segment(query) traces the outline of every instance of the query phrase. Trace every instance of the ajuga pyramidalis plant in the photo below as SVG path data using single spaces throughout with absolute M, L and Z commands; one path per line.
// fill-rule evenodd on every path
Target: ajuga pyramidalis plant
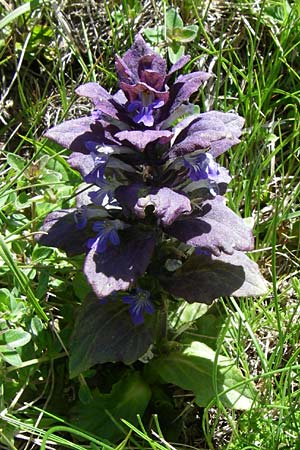
M 120 342 L 120 350 L 99 358 L 91 356 L 90 362 L 123 361 L 130 362 L 140 357 L 158 337 L 155 318 L 166 309 L 166 301 L 180 301 L 209 303 L 223 295 L 243 296 L 264 294 L 266 290 L 266 284 L 255 263 L 244 253 L 253 249 L 253 236 L 250 227 L 226 205 L 225 193 L 231 178 L 227 170 L 218 164 L 217 157 L 239 142 L 244 120 L 238 114 L 215 111 L 195 113 L 196 109 L 189 99 L 211 75 L 201 71 L 177 75 L 190 59 L 184 55 L 167 71 L 166 61 L 146 44 L 141 35 L 137 35 L 133 45 L 122 58 L 117 55 L 115 63 L 120 89 L 112 95 L 99 84 L 92 82 L 79 86 L 76 91 L 78 95 L 90 98 L 95 106 L 89 116 L 66 121 L 48 130 L 45 136 L 71 151 L 68 161 L 71 167 L 80 173 L 87 189 L 77 196 L 76 208 L 54 212 L 48 215 L 37 238 L 42 245 L 61 248 L 69 255 L 86 254 L 83 270 L 95 295 L 88 300 L 99 313 L 100 322 L 111 315 L 123 317 L 112 337 L 126 326 L 140 345 L 131 350 L 126 351 L 126 339 Z

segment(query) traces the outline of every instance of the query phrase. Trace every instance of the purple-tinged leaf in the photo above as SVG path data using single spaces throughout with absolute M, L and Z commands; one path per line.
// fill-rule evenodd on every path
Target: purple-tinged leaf
M 111 96 L 106 89 L 105 89 L 97 83 L 93 82 L 89 82 L 87 83 L 79 86 L 75 91 L 78 95 L 90 98 L 94 103 L 97 108 L 99 104 L 99 103 L 104 100 L 108 100 L 112 97 Z
M 137 236 L 133 232 L 132 240 L 125 242 L 121 242 L 119 246 L 111 246 L 102 254 L 97 254 L 93 248 L 86 257 L 84 268 L 84 272 L 89 282 L 98 298 L 102 298 L 107 296 L 116 291 L 127 290 L 140 276 L 144 274 L 147 268 L 155 246 L 155 239 L 153 235 L 146 234 L 141 234 Z
M 153 324 L 155 316 L 147 316 L 144 324 L 140 326 L 135 326 L 132 321 L 128 308 L 122 301 L 116 299 L 108 298 L 106 302 L 102 303 L 93 296 L 90 296 L 83 305 L 77 318 L 71 342 L 70 375 L 72 379 L 96 364 L 121 361 L 127 364 L 134 362 L 145 353 L 154 340 L 154 328 Z
M 121 58 L 117 55 L 115 59 L 115 67 L 119 81 L 121 82 L 125 82 L 130 84 L 134 83 L 135 78 L 134 75 L 129 68 L 125 63 L 122 58 Z
M 200 72 L 193 72 L 189 74 L 184 75 L 180 75 L 176 80 L 174 84 L 170 88 L 170 99 L 168 105 L 170 104 L 169 113 L 170 114 L 184 102 L 186 102 L 193 94 L 197 92 L 199 88 L 205 81 L 209 79 L 211 75 L 205 72 L 198 71 Z
M 149 205 L 154 207 L 154 214 L 160 219 L 161 223 L 165 226 L 171 225 L 175 220 L 183 214 L 190 213 L 192 209 L 189 198 L 170 189 L 165 187 L 158 190 L 157 194 L 151 194 L 144 197 L 139 198 L 134 208 L 135 212 L 140 218 L 144 218 L 146 214 L 146 209 Z
M 140 151 L 144 151 L 147 145 L 150 143 L 157 141 L 161 144 L 165 144 L 169 142 L 173 136 L 172 132 L 165 130 L 145 130 L 141 131 L 137 130 L 131 131 L 123 131 L 116 133 L 116 137 L 122 142 L 124 141 L 130 143 Z
M 134 42 L 131 48 L 126 52 L 122 58 L 123 61 L 126 65 L 131 73 L 133 74 L 136 81 L 139 80 L 139 63 L 142 59 L 143 66 L 145 69 L 145 59 L 143 57 L 151 55 L 151 67 L 148 66 L 147 69 L 150 69 L 162 74 L 166 73 L 166 63 L 164 59 L 153 51 L 150 46 L 149 47 L 139 33 L 135 38 Z M 148 58 L 146 61 L 150 62 Z
M 238 138 L 241 134 L 244 122 L 243 118 L 234 113 L 224 113 L 216 111 L 212 111 L 204 113 L 186 118 L 176 126 L 174 131 L 177 136 L 171 151 L 171 155 L 183 155 L 199 149 L 209 150 L 212 156 L 216 157 L 227 150 L 234 145 L 240 142 Z
M 150 49 L 152 53 L 141 57 L 138 63 L 138 75 L 140 80 L 142 80 L 144 73 L 148 71 L 154 73 L 161 75 L 161 88 L 163 87 L 166 74 L 166 61 L 159 55 L 155 53 Z M 149 81 L 149 85 L 154 87 L 152 82 L 157 82 L 155 78 Z
M 226 113 L 212 110 L 198 115 L 199 120 L 193 121 L 190 126 L 188 130 L 192 133 L 203 130 L 207 129 L 224 130 L 229 134 L 235 137 L 240 137 L 244 123 L 244 118 L 235 113 L 226 112 Z
M 185 66 L 190 60 L 191 59 L 190 55 L 183 55 L 183 56 L 179 58 L 179 59 L 176 63 L 172 65 L 167 75 L 167 79 L 175 72 L 179 70 Z
M 213 111 L 185 119 L 176 126 L 180 131 L 171 150 L 171 156 L 178 156 L 194 152 L 196 150 L 202 149 L 209 152 L 215 157 L 219 155 L 241 141 L 237 138 L 240 136 L 242 127 L 245 119 L 233 113 L 225 113 Z
M 41 245 L 59 248 L 65 251 L 70 256 L 85 253 L 87 249 L 86 246 L 86 242 L 89 236 L 87 229 L 81 229 L 77 226 L 76 217 L 77 209 L 72 209 L 63 211 L 63 210 L 50 213 L 46 218 L 43 225 L 40 230 L 40 233 L 36 235 L 36 239 Z
M 45 134 L 46 137 L 56 142 L 62 146 L 75 152 L 88 153 L 89 152 L 85 144 L 88 141 L 94 141 L 99 143 L 99 145 L 103 142 L 104 138 L 102 127 L 98 124 L 97 125 L 92 117 L 84 117 L 82 118 L 69 120 L 49 129 Z
M 126 212 L 134 213 L 134 208 L 140 196 L 144 196 L 149 193 L 150 188 L 144 184 L 140 183 L 134 183 L 126 186 L 124 185 L 118 187 L 115 191 L 115 197 L 118 202 L 123 208 L 123 212 L 128 213 Z
M 68 159 L 68 162 L 73 169 L 76 170 L 84 177 L 90 173 L 94 168 L 95 166 L 94 159 L 91 154 L 87 155 L 79 152 L 72 152 Z
M 165 75 L 154 71 L 152 70 L 145 70 L 141 73 L 140 78 L 141 82 L 144 83 L 156 91 L 160 91 L 164 90 L 165 79 Z
M 152 95 L 153 99 L 160 100 L 164 103 L 168 102 L 169 95 L 169 91 L 160 91 L 156 90 L 150 86 L 145 83 L 140 82 L 132 85 L 122 82 L 121 81 L 120 86 L 127 96 L 130 103 L 134 102 L 138 99 L 142 98 L 143 94 L 146 94 L 147 96 Z
M 223 132 L 218 130 L 210 130 L 206 131 L 199 131 L 187 136 L 183 141 L 179 143 L 174 145 L 171 150 L 171 155 L 179 156 L 191 153 L 197 150 L 203 149 L 205 152 L 209 151 L 213 156 L 217 156 L 222 153 L 226 151 L 234 145 L 239 143 L 241 141 L 234 137 L 230 138 L 226 138 Z
M 109 119 L 113 119 L 119 121 L 120 119 L 120 112 L 118 108 L 113 103 L 113 102 L 106 100 L 102 100 L 97 103 L 97 111 L 101 112 L 104 116 L 106 120 Z
M 210 199 L 212 195 L 214 197 L 217 195 L 223 195 L 226 193 L 227 187 L 231 179 L 229 172 L 225 167 L 219 166 L 219 174 L 213 180 L 207 179 L 196 181 L 190 183 L 184 187 L 183 191 L 188 194 L 190 198 Z
M 173 113 L 169 115 L 159 124 L 159 128 L 162 129 L 167 129 L 173 126 L 175 122 L 177 122 L 181 117 L 186 116 L 190 116 L 193 114 L 194 110 L 194 106 L 191 102 L 186 104 L 181 104 Z M 173 131 L 177 133 L 177 126 Z
M 190 302 L 197 302 L 210 304 L 213 300 L 222 296 L 256 296 L 265 294 L 267 291 L 267 283 L 260 273 L 258 265 L 245 254 L 236 250 L 232 255 L 221 254 L 217 257 L 213 255 L 209 256 L 206 255 L 192 256 L 172 278 L 163 281 L 164 287 L 170 292 L 177 297 L 181 297 Z
M 189 216 L 178 220 L 172 225 L 165 229 L 166 233 L 189 245 L 202 248 L 208 250 L 217 256 L 221 255 L 221 251 L 231 254 L 236 250 L 249 251 L 253 249 L 253 238 L 251 230 L 246 226 L 244 221 L 225 205 L 224 200 L 220 195 L 211 200 L 203 202 L 201 210 L 196 217 Z

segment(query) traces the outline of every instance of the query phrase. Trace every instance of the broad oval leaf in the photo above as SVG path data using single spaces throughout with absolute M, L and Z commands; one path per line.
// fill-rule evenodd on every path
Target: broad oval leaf
M 22 365 L 22 361 L 20 355 L 16 352 L 18 351 L 9 351 L 5 352 L 1 350 L 1 357 L 3 360 L 4 361 L 13 366 L 20 366 Z
M 267 283 L 259 271 L 258 265 L 245 254 L 237 251 L 230 255 L 222 254 L 218 256 L 213 255 L 209 256 L 204 255 L 192 256 L 173 277 L 163 280 L 164 287 L 174 295 L 185 299 L 190 302 L 210 303 L 215 299 L 222 296 L 256 296 L 265 294 L 267 291 Z
M 245 222 L 225 205 L 224 198 L 220 196 L 216 196 L 213 200 L 207 200 L 201 205 L 201 209 L 197 216 L 192 215 L 180 218 L 168 228 L 166 228 L 166 232 L 172 236 L 185 243 L 194 247 L 204 248 L 218 257 L 223 252 L 231 254 L 236 250 L 249 251 L 253 249 L 254 242 L 252 232 L 250 228 L 246 226 Z
M 31 334 L 27 332 L 20 328 L 16 328 L 18 329 L 13 329 L 6 331 L 2 337 L 2 338 L 6 344 L 7 344 L 8 348 L 13 349 L 24 346 L 25 345 L 31 340 Z
M 111 246 L 102 254 L 98 253 L 92 248 L 86 258 L 84 266 L 84 272 L 89 282 L 98 298 L 102 298 L 106 297 L 115 291 L 126 290 L 133 284 L 138 277 L 142 275 L 146 270 L 153 252 L 155 244 L 155 238 L 153 234 L 137 233 L 127 242 L 122 242 L 117 246 Z
M 83 305 L 77 318 L 71 342 L 70 373 L 71 378 L 76 376 L 96 364 L 110 362 L 120 361 L 126 363 L 130 363 L 135 361 L 145 353 L 154 340 L 154 326 L 153 322 L 155 318 L 152 316 L 146 318 L 145 324 L 139 326 L 135 326 L 128 311 L 128 306 L 117 300 L 109 297 L 104 304 L 94 297 L 90 297 Z
M 166 22 L 167 32 L 170 38 L 172 38 L 174 28 L 182 28 L 183 26 L 183 21 L 180 15 L 175 8 L 169 8 L 166 14 Z
M 218 355 L 216 362 L 216 353 L 209 347 L 202 343 L 195 341 L 183 352 L 173 352 L 167 355 L 162 356 L 150 363 L 150 371 L 157 373 L 164 383 L 172 383 L 186 390 L 194 391 L 196 404 L 205 407 L 219 398 L 225 406 L 230 407 L 235 409 L 246 410 L 250 408 L 254 399 L 257 394 L 252 384 L 245 379 L 239 370 L 231 360 L 223 356 Z
M 113 386 L 112 391 L 108 394 L 101 394 L 96 392 L 93 399 L 86 404 L 78 404 L 73 411 L 73 418 L 72 422 L 76 424 L 81 428 L 103 438 L 114 442 L 125 437 L 128 432 L 127 428 L 122 432 L 120 419 L 125 418 L 131 423 L 137 424 L 137 415 L 143 415 L 151 397 L 151 390 L 149 386 L 138 373 L 134 372 L 128 375 Z

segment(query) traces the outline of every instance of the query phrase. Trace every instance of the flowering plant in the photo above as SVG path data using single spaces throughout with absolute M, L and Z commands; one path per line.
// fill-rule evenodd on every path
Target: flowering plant
M 90 116 L 67 121 L 48 130 L 46 136 L 72 151 L 67 162 L 83 176 L 84 188 L 77 196 L 76 208 L 54 212 L 48 215 L 38 236 L 39 244 L 61 248 L 70 256 L 85 253 L 84 273 L 93 291 L 84 304 L 77 320 L 72 342 L 71 375 L 76 375 L 97 363 L 121 361 L 129 363 L 141 358 L 152 344 L 158 345 L 166 336 L 167 303 L 183 301 L 209 304 L 216 298 L 226 295 L 240 296 L 259 295 L 265 292 L 266 284 L 256 264 L 244 253 L 253 249 L 253 239 L 251 228 L 227 206 L 224 195 L 231 178 L 227 170 L 215 161 L 218 156 L 239 142 L 244 120 L 238 114 L 213 111 L 198 113 L 189 99 L 208 78 L 209 74 L 201 71 L 175 76 L 189 61 L 189 56 L 182 56 L 167 73 L 166 61 L 147 45 L 141 36 L 137 35 L 133 45 L 122 57 L 116 56 L 116 70 L 119 81 L 119 90 L 113 95 L 96 83 L 92 82 L 77 87 L 77 94 L 90 98 L 95 106 Z M 194 358 L 200 347 L 193 344 L 193 350 L 185 356 Z

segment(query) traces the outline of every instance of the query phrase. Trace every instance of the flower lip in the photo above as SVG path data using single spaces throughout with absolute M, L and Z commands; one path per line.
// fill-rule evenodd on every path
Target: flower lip
M 155 309 L 150 299 L 150 292 L 140 288 L 136 288 L 136 294 L 127 295 L 123 296 L 122 301 L 125 303 L 130 305 L 129 309 L 134 325 L 140 325 L 144 323 L 144 313 L 150 314 L 154 314 Z
M 164 100 L 154 99 L 152 92 L 143 91 L 140 96 L 140 100 L 134 100 L 133 102 L 129 103 L 127 108 L 128 112 L 133 112 L 137 111 L 138 113 L 133 119 L 135 123 L 142 123 L 146 126 L 153 126 L 155 118 L 154 117 L 154 110 L 161 108 L 164 104 Z
M 191 180 L 196 181 L 206 179 L 215 179 L 220 173 L 219 169 L 219 165 L 215 162 L 213 156 L 208 153 L 201 153 L 197 155 L 184 156 L 184 165 L 189 171 L 189 176 Z
M 89 192 L 88 196 L 91 200 L 96 206 L 104 206 L 104 203 L 109 204 L 113 203 L 114 201 L 114 186 L 109 183 L 103 177 L 102 181 L 101 179 L 97 179 L 97 185 L 100 189 L 96 191 Z
M 167 102 L 169 98 L 169 93 L 167 90 L 161 91 L 154 89 L 148 84 L 143 82 L 140 82 L 134 85 L 129 85 L 121 81 L 120 86 L 126 95 L 128 99 L 127 112 L 133 112 L 137 111 L 138 113 L 133 119 L 135 123 L 142 123 L 146 126 L 152 126 L 154 123 L 154 110 L 158 109 L 164 106 Z
M 106 250 L 109 243 L 115 246 L 120 245 L 120 240 L 115 224 L 111 221 L 96 221 L 93 225 L 93 231 L 98 233 L 96 237 L 88 239 L 87 243 L 88 249 L 94 249 L 98 253 L 104 253 Z

